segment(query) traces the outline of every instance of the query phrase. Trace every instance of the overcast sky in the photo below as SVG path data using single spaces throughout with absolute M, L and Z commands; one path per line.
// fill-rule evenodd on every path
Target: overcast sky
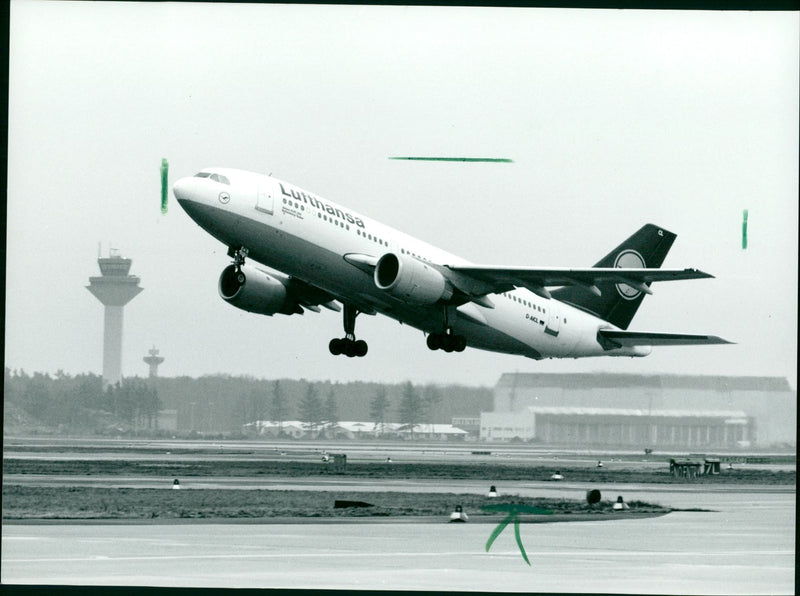
M 163 376 L 223 373 L 322 380 L 494 384 L 502 372 L 594 372 L 774 375 L 796 378 L 798 182 L 798 17 L 793 13 L 244 5 L 216 4 L 23 2 L 11 0 L 6 343 L 6 366 L 29 371 L 101 372 L 103 307 L 84 287 L 97 274 L 98 242 L 131 258 L 144 291 L 125 308 L 123 375 L 147 375 L 142 358 L 154 343 L 163 353 Z M 716 279 L 656 284 L 629 328 L 636 330 L 718 334 L 738 345 L 655 348 L 648 358 L 537 361 L 468 349 L 462 355 L 428 351 L 421 332 L 383 317 L 359 316 L 356 333 L 371 346 L 367 358 L 332 357 L 327 342 L 343 334 L 341 316 L 333 312 L 269 318 L 238 311 L 218 298 L 216 280 L 229 261 L 222 246 L 192 222 L 171 196 L 168 215 L 159 213 L 161 157 L 170 159 L 170 182 L 209 166 L 228 166 L 272 174 L 478 263 L 539 266 L 589 266 L 644 223 L 653 222 L 679 235 L 664 267 L 698 267 Z M 508 157 L 515 163 L 476 164 L 391 161 L 397 155 Z M 741 249 L 742 209 L 749 209 L 748 249 Z

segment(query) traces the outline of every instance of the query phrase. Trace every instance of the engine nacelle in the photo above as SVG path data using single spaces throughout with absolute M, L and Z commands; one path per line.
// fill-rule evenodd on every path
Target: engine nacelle
M 238 273 L 234 264 L 232 264 L 224 269 L 219 279 L 218 287 L 220 296 L 227 302 L 238 308 L 249 312 L 271 316 L 277 313 L 291 314 L 296 311 L 291 301 L 287 299 L 287 289 L 280 279 L 252 266 L 243 265 Z
M 419 304 L 433 304 L 442 299 L 447 300 L 453 296 L 453 290 L 451 284 L 438 270 L 423 262 L 411 257 L 390 252 L 385 254 L 379 259 L 374 272 L 374 283 L 380 289 L 409 302 Z

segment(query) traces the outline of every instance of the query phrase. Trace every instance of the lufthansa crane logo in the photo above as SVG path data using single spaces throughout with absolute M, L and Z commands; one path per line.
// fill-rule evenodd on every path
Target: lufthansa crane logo
M 614 265 L 617 268 L 646 268 L 645 262 L 641 254 L 634 250 L 630 249 L 623 251 L 617 255 Z M 639 297 L 643 292 L 626 284 L 616 284 L 617 290 L 622 297 L 627 300 L 633 300 Z
M 228 204 L 230 200 L 230 196 L 228 192 L 227 192 L 222 191 L 219 195 L 219 201 L 223 204 Z

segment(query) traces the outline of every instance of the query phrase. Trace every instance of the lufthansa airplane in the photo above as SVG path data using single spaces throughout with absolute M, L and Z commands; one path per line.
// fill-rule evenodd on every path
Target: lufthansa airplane
M 174 183 L 173 191 L 182 208 L 201 227 L 225 245 L 234 261 L 221 272 L 218 285 L 220 296 L 233 306 L 259 315 L 301 314 L 306 310 L 320 312 L 320 307 L 343 313 L 344 337 L 331 339 L 328 347 L 333 355 L 365 356 L 368 343 L 355 337 L 355 322 L 359 313 L 385 315 L 425 332 L 429 349 L 460 352 L 469 347 L 539 359 L 602 356 L 646 356 L 653 346 L 731 343 L 716 336 L 628 331 L 629 324 L 652 282 L 708 278 L 712 275 L 693 269 L 659 269 L 677 235 L 648 223 L 590 268 L 520 267 L 476 265 L 338 204 L 273 177 L 229 168 L 208 168 Z

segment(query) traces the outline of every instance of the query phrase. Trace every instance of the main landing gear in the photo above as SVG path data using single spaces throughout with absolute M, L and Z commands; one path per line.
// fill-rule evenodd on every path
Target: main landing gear
M 355 325 L 355 319 L 360 312 L 352 305 L 345 303 L 343 310 L 343 319 L 345 334 L 345 338 L 334 338 L 329 343 L 329 349 L 332 355 L 338 355 L 343 354 L 349 357 L 362 357 L 366 355 L 368 350 L 368 344 L 363 340 L 356 340 L 354 331 Z
M 450 328 L 444 333 L 432 333 L 428 335 L 426 342 L 429 349 L 434 351 L 441 349 L 448 353 L 453 352 L 463 352 L 467 346 L 466 338 L 461 335 L 456 335 L 452 333 L 452 329 Z
M 449 325 L 448 318 L 448 311 L 445 305 L 444 312 L 444 333 L 432 333 L 428 335 L 426 342 L 429 349 L 433 351 L 441 349 L 448 353 L 453 352 L 463 352 L 467 346 L 466 338 L 461 335 L 454 334 L 452 329 Z

